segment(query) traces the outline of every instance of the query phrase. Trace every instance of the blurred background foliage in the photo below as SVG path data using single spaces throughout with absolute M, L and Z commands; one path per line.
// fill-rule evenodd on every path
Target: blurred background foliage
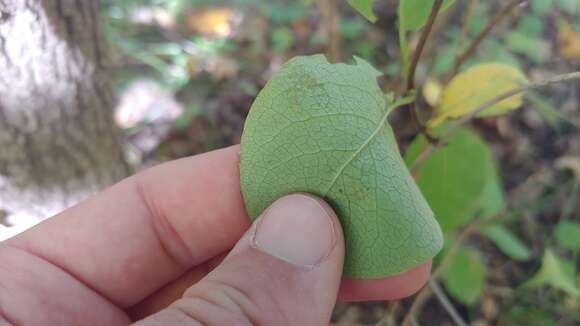
M 422 304 L 416 297 L 389 303 L 379 302 L 338 305 L 332 321 L 338 325 L 367 324 L 391 325 L 403 319 L 412 305 L 421 307 L 409 318 L 415 324 L 452 324 L 453 313 L 472 325 L 580 325 L 580 275 L 577 270 L 580 262 L 580 83 L 575 82 L 528 93 L 522 107 L 508 115 L 478 120 L 457 132 L 413 173 L 444 229 L 446 248 L 435 260 L 433 281 L 442 283 L 444 292 L 425 293 Z M 374 1 L 375 24 L 371 23 L 344 1 L 327 0 L 277 1 L 239 0 L 102 0 L 102 17 L 113 60 L 111 70 L 119 103 L 115 110 L 116 121 L 124 131 L 131 163 L 140 167 L 233 144 L 239 142 L 245 117 L 255 96 L 281 64 L 295 55 L 329 52 L 329 44 L 338 44 L 338 58 L 348 60 L 354 55 L 364 58 L 386 74 L 379 82 L 385 90 L 401 91 L 404 87 L 400 54 L 398 4 L 396 0 Z M 576 0 L 525 0 L 485 38 L 477 52 L 462 65 L 460 71 L 481 63 L 503 63 L 519 69 L 532 81 L 580 69 L 580 2 Z M 417 71 L 420 100 L 427 108 L 437 106 L 445 85 L 445 79 L 458 53 L 475 38 L 502 7 L 506 1 L 457 0 L 438 19 Z M 411 164 L 428 141 L 413 128 L 406 111 L 394 113 L 391 120 L 407 162 Z M 417 44 L 419 32 L 404 33 L 411 49 Z M 337 32 L 328 22 L 337 18 Z M 452 308 L 445 308 L 443 300 L 450 300 Z

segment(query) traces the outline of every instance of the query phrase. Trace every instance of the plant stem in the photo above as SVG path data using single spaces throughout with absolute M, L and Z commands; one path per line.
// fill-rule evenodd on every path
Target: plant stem
M 431 275 L 430 280 L 437 280 L 456 254 L 460 247 L 467 238 L 486 224 L 501 218 L 505 216 L 506 212 L 507 211 L 503 210 L 499 213 L 490 217 L 477 219 L 468 224 L 456 238 L 452 246 L 445 255 L 438 266 Z M 422 307 L 431 296 L 434 290 L 430 287 L 424 287 L 419 293 L 409 309 L 401 325 L 406 326 L 410 325 L 411 321 L 420 311 Z
M 575 175 L 575 177 L 570 194 L 564 203 L 560 216 L 558 220 L 561 221 L 568 218 L 572 213 L 572 211 L 575 205 L 576 200 L 578 197 L 578 193 L 580 190 L 580 180 L 578 180 Z
M 530 83 L 513 89 L 497 96 L 487 101 L 479 106 L 468 115 L 462 117 L 454 122 L 446 131 L 435 144 L 428 143 L 424 149 L 419 155 L 410 168 L 412 172 L 416 171 L 419 166 L 432 154 L 435 149 L 446 143 L 456 130 L 477 116 L 482 111 L 506 99 L 526 91 L 543 87 L 557 83 L 580 79 L 580 71 L 559 75 L 548 79 Z
M 403 28 L 399 27 L 399 42 L 401 54 L 401 60 L 404 77 L 407 78 L 409 69 L 409 62 L 408 58 L 409 54 L 409 45 L 407 41 L 406 35 L 406 31 Z M 404 25 L 401 22 L 400 25 Z
M 461 34 L 458 45 L 458 49 L 461 49 L 464 43 L 467 38 L 469 31 L 469 25 L 474 12 L 476 7 L 478 3 L 478 0 L 470 0 L 467 8 L 462 27 Z M 458 55 L 457 53 L 455 60 L 457 60 Z
M 498 25 L 501 20 L 511 13 L 513 9 L 519 5 L 522 0 L 511 0 L 511 2 L 507 5 L 491 19 L 483 30 L 478 34 L 470 45 L 465 51 L 455 58 L 453 65 L 451 69 L 447 75 L 445 79 L 447 82 L 453 78 L 457 73 L 464 62 L 475 53 L 477 49 L 487 35 L 491 32 L 494 27 Z
M 341 59 L 340 47 L 341 39 L 339 31 L 339 18 L 338 10 L 339 0 L 324 0 L 320 2 L 320 8 L 322 15 L 326 36 L 328 41 L 327 44 L 327 53 L 329 61 L 333 63 L 339 62 Z
M 430 278 L 429 282 L 429 286 L 443 307 L 444 307 L 455 323 L 456 325 L 461 326 L 469 326 L 461 317 L 447 297 L 444 292 L 436 281 Z
M 431 297 L 432 291 L 430 287 L 424 287 L 419 293 L 416 297 L 408 311 L 401 324 L 401 326 L 407 326 L 412 325 L 412 321 L 429 298 Z
M 435 0 L 434 4 L 425 26 L 420 37 L 418 45 L 413 54 L 409 69 L 409 73 L 407 74 L 406 91 L 405 93 L 407 93 L 415 88 L 414 84 L 415 82 L 415 73 L 422 54 L 424 48 L 432 29 L 438 14 L 442 6 L 443 0 Z
M 443 0 L 435 0 L 426 24 L 424 27 L 417 46 L 413 54 L 408 72 L 405 74 L 406 82 L 406 86 L 404 94 L 408 94 L 415 89 L 415 76 L 417 67 L 426 44 L 433 28 L 435 21 L 442 6 Z M 415 103 L 411 108 L 411 117 L 420 132 L 429 138 L 424 126 L 420 119 L 417 107 Z
M 374 326 L 393 326 L 397 325 L 397 315 L 401 305 L 400 301 L 389 301 L 386 308 L 386 312 L 381 320 L 374 324 Z
M 507 211 L 504 209 L 497 214 L 484 218 L 479 218 L 467 225 L 457 237 L 453 246 L 449 249 L 437 268 L 433 271 L 431 278 L 435 279 L 439 278 L 444 270 L 448 265 L 459 249 L 462 243 L 470 236 L 474 233 L 478 231 L 482 226 L 489 223 L 502 218 L 507 214 Z

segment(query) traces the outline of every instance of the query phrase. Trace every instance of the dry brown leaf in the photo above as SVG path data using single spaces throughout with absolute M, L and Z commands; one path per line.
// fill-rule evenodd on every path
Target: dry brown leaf
M 559 27 L 558 34 L 559 48 L 559 52 L 562 57 L 569 60 L 580 60 L 580 32 L 576 31 L 570 24 L 566 23 L 562 23 Z

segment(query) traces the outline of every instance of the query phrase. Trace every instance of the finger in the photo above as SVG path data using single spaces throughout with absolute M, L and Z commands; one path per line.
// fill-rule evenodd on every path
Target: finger
M 83 324 L 90 325 L 127 325 L 129 320 L 124 312 L 79 282 L 73 277 L 38 258 L 16 248 L 5 246 L 0 243 L 0 325 L 76 325 L 82 320 Z
M 142 321 L 140 325 L 159 325 L 164 324 L 187 325 L 193 322 L 215 325 L 319 325 L 328 324 L 335 304 L 341 277 L 344 253 L 344 242 L 339 222 L 329 206 L 322 201 L 303 194 L 295 194 L 281 198 L 267 209 L 226 258 L 223 263 L 207 276 L 188 290 L 183 297 L 164 310 Z
M 225 254 L 218 255 L 209 261 L 193 268 L 182 275 L 177 279 L 167 284 L 153 294 L 129 309 L 126 311 L 132 320 L 139 320 L 158 312 L 168 306 L 173 302 L 182 297 L 187 288 L 201 280 L 223 261 Z
M 380 300 L 395 300 L 410 296 L 415 293 L 425 285 L 430 275 L 431 265 L 430 261 L 403 273 L 379 279 L 366 279 L 343 278 L 341 284 L 337 301 L 346 302 Z M 207 264 L 201 265 L 188 272 L 155 293 L 129 309 L 129 314 L 133 320 L 138 320 L 155 313 L 165 308 L 180 298 L 189 287 L 196 283 L 208 274 L 216 266 L 221 262 L 224 257 L 220 255 Z
M 6 244 L 25 250 L 60 268 L 121 307 L 129 307 L 140 301 L 193 267 L 231 248 L 250 225 L 240 193 L 238 165 L 239 161 L 239 148 L 235 146 L 202 155 L 170 162 L 145 171 L 123 181 L 107 190 L 16 237 L 8 240 Z
M 339 296 L 339 301 L 344 301 L 348 302 L 355 301 L 386 300 L 393 300 L 403 298 L 411 295 L 415 293 L 425 285 L 430 275 L 431 265 L 431 260 L 421 265 L 403 273 L 398 275 L 390 276 L 380 279 L 360 279 L 346 278 L 342 280 Z

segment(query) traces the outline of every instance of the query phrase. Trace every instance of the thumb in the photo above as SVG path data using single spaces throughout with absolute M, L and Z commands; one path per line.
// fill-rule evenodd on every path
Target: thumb
M 186 291 L 183 297 L 164 310 L 140 322 L 146 325 L 174 324 L 179 325 L 199 324 L 210 325 L 321 325 L 328 324 L 335 304 L 342 273 L 344 250 L 343 234 L 336 216 L 330 207 L 323 200 L 304 194 L 293 194 L 281 198 L 272 204 L 255 222 L 220 265 L 203 279 Z

